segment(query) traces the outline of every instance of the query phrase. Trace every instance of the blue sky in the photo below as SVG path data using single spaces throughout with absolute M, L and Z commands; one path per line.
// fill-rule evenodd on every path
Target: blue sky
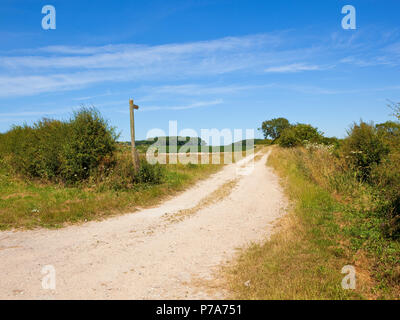
M 108 120 L 122 133 L 121 140 L 129 140 L 128 99 L 133 97 L 140 108 L 135 117 L 137 139 L 144 139 L 149 130 L 155 128 L 168 129 L 168 120 L 178 120 L 178 129 L 191 128 L 200 133 L 201 128 L 235 129 L 258 128 L 263 120 L 283 116 L 294 122 L 312 123 L 329 136 L 343 137 L 351 123 L 360 119 L 381 122 L 391 119 L 386 100 L 400 101 L 400 44 L 399 1 L 376 0 L 350 1 L 320 0 L 244 1 L 240 0 L 180 1 L 101 1 L 77 0 L 49 1 L 27 0 L 1 0 L 0 6 L 0 133 L 8 130 L 12 124 L 31 123 L 43 117 L 66 119 L 81 105 L 97 107 Z M 342 8 L 346 3 L 356 7 L 357 30 L 345 30 L 341 28 Z M 56 8 L 56 30 L 42 30 L 42 7 L 49 4 Z

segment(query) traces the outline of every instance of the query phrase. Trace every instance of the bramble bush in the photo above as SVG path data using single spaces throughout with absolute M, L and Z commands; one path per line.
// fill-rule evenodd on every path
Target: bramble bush
M 105 158 L 112 157 L 116 147 L 117 134 L 94 108 L 83 108 L 77 111 L 69 121 L 64 121 L 44 119 L 31 126 L 26 125 L 13 127 L 10 131 L 0 136 L 0 151 L 3 157 L 7 158 L 15 172 L 28 177 L 67 183 L 73 183 L 87 179 Z
M 0 144 L 5 156 L 8 160 L 11 166 L 16 173 L 31 177 L 38 177 L 46 179 L 54 179 L 61 174 L 62 154 L 62 149 L 63 143 L 68 136 L 68 130 L 66 124 L 56 120 L 44 119 L 36 123 L 31 127 L 26 125 L 20 126 L 15 126 L 8 132 L 1 137 Z
M 274 141 L 284 148 L 301 147 L 292 150 L 299 160 L 297 164 L 310 179 L 329 190 L 355 199 L 360 199 L 372 214 L 376 214 L 386 222 L 382 226 L 385 234 L 393 238 L 400 238 L 400 103 L 393 103 L 389 106 L 398 121 L 389 121 L 376 125 L 362 121 L 353 124 L 347 133 L 347 138 L 341 139 L 324 137 L 318 129 L 306 124 L 300 124 L 285 126 L 280 126 L 274 120 L 263 122 L 264 129 L 279 131 L 279 137 Z
M 378 165 L 389 152 L 388 148 L 385 144 L 382 138 L 378 135 L 378 131 L 374 125 L 362 121 L 358 124 L 354 123 L 348 132 L 348 136 L 344 140 L 342 147 L 342 151 L 343 155 L 352 169 L 356 172 L 360 179 L 364 181 L 369 180 L 371 170 Z
M 161 184 L 164 180 L 164 169 L 159 165 L 150 165 L 145 159 L 141 159 L 140 169 L 136 172 L 133 166 L 130 151 L 118 150 L 117 135 L 114 130 L 95 108 L 83 108 L 73 114 L 70 120 L 64 121 L 44 119 L 32 125 L 15 126 L 5 134 L 0 134 L 0 164 L 8 170 L 12 169 L 16 174 L 26 177 L 59 183 L 74 184 L 85 182 L 89 185 L 95 184 L 101 188 L 116 190 L 123 190 L 132 189 L 135 184 Z
M 277 141 L 280 146 L 285 147 L 293 147 L 300 146 L 304 145 L 308 143 L 324 143 L 324 141 L 322 133 L 318 131 L 318 129 L 308 124 L 303 124 L 299 123 L 290 127 L 282 131 Z
M 78 112 L 74 113 L 74 117 L 68 126 L 69 136 L 64 143 L 62 152 L 63 156 L 62 173 L 64 180 L 71 182 L 80 181 L 88 178 L 92 172 L 96 169 L 104 158 L 111 157 L 116 149 L 116 141 L 119 136 L 115 133 L 115 129 L 108 124 L 94 108 L 89 109 L 83 108 Z
M 152 185 L 155 184 L 160 184 L 164 182 L 165 174 L 164 168 L 158 163 L 153 165 L 149 164 L 145 159 L 140 159 L 140 169 L 136 172 L 132 164 L 132 160 L 130 151 L 122 151 L 114 154 L 113 158 L 105 158 L 96 171 L 90 178 L 89 184 L 96 184 L 101 189 L 109 189 L 117 191 L 120 190 L 126 190 L 134 188 L 137 183 Z

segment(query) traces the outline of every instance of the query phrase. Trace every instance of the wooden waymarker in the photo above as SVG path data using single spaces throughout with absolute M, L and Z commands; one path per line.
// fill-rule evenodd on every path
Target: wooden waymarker
M 138 170 L 140 165 L 139 156 L 136 150 L 135 145 L 135 139 L 134 120 L 134 110 L 140 109 L 139 108 L 139 106 L 134 104 L 133 98 L 129 100 L 130 112 L 130 118 L 131 138 L 131 145 L 132 159 L 135 170 Z

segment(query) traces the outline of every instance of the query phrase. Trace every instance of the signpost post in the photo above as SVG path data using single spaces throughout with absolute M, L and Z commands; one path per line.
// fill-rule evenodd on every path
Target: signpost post
M 140 164 L 139 160 L 139 156 L 136 150 L 135 145 L 135 139 L 134 120 L 134 109 L 139 109 L 139 106 L 135 105 L 132 98 L 129 102 L 130 108 L 130 118 L 131 138 L 131 145 L 132 159 L 134 167 L 136 171 L 139 169 Z

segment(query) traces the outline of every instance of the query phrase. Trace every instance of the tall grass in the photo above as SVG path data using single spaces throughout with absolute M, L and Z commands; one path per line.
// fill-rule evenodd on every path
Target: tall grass
M 133 170 L 129 150 L 117 150 L 114 155 L 115 159 L 114 165 L 99 166 L 98 171 L 81 183 L 68 185 L 17 176 L 10 171 L 8 165 L 0 160 L 0 229 L 25 228 L 45 227 L 52 228 L 62 227 L 69 224 L 101 219 L 111 216 L 135 211 L 139 207 L 144 207 L 160 203 L 163 199 L 183 190 L 198 180 L 205 178 L 219 170 L 223 165 L 186 165 L 180 164 L 150 165 L 141 157 L 142 164 L 139 173 Z
M 255 245 L 242 253 L 236 266 L 229 270 L 228 277 L 235 298 L 247 299 L 355 299 L 400 298 L 400 244 L 398 240 L 387 235 L 385 231 L 387 216 L 381 212 L 380 190 L 368 183 L 360 181 L 359 177 L 325 147 L 322 146 L 313 150 L 303 148 L 287 149 L 275 148 L 269 159 L 269 163 L 283 179 L 283 184 L 293 204 L 292 210 L 280 223 L 277 233 L 268 241 L 261 245 Z M 342 290 L 341 285 L 341 268 L 346 265 L 354 265 L 357 273 L 357 286 L 355 291 Z M 243 285 L 250 279 L 250 286 Z

